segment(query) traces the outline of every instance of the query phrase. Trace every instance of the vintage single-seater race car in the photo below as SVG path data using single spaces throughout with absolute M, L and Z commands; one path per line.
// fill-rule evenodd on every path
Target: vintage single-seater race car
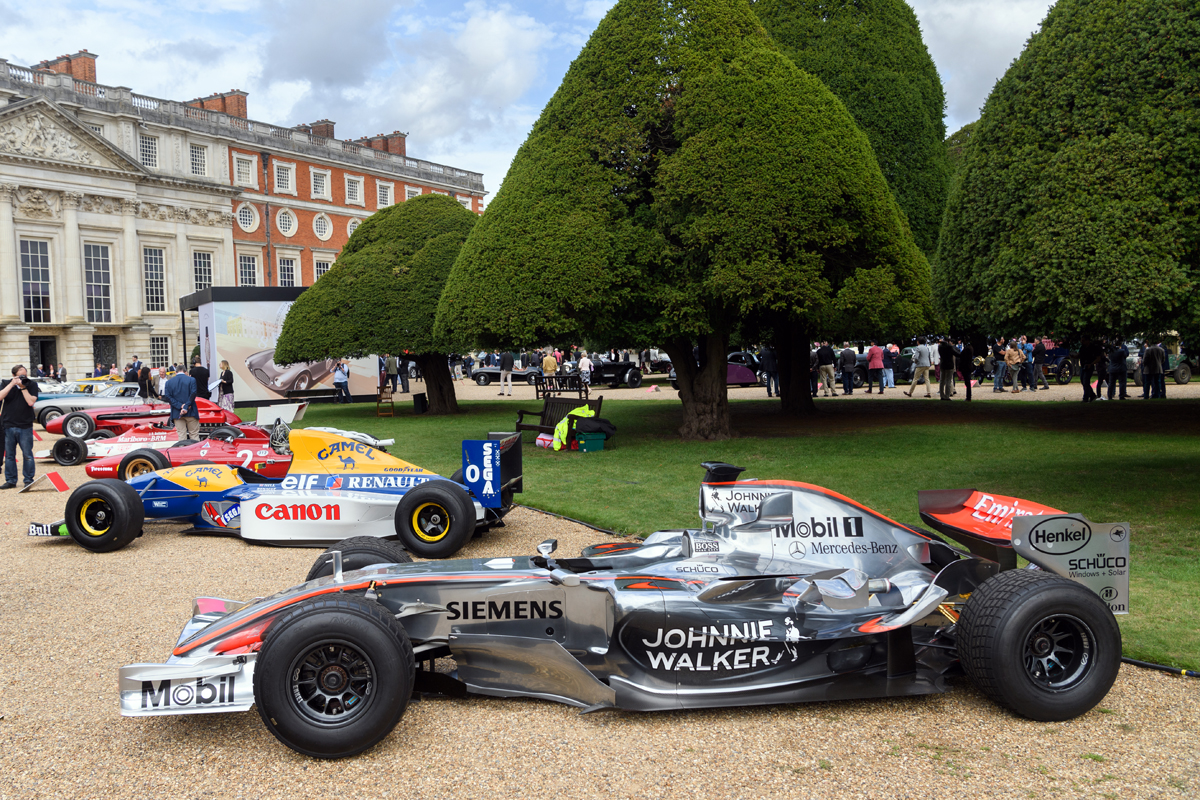
M 169 424 L 170 406 L 167 402 L 145 402 L 140 398 L 123 398 L 121 405 L 109 407 L 74 411 L 50 420 L 44 426 L 48 433 L 59 434 L 85 440 L 92 438 L 100 431 L 110 432 L 115 437 L 143 424 Z M 241 417 L 202 397 L 195 400 L 199 415 L 199 425 L 201 432 L 211 431 L 223 425 L 233 426 L 241 422 Z
M 185 464 L 198 459 L 207 459 L 215 463 L 241 464 L 270 477 L 283 477 L 291 454 L 284 459 L 272 453 L 266 460 L 253 461 L 253 457 L 267 455 L 258 451 L 268 447 L 272 428 L 277 422 L 290 423 L 303 418 L 307 403 L 259 407 L 256 422 L 221 426 L 203 431 L 201 440 L 181 440 L 175 428 L 165 421 L 154 424 L 139 425 L 115 438 L 109 430 L 97 430 L 89 441 L 66 436 L 56 441 L 50 450 L 36 452 L 35 457 L 51 457 L 60 465 L 71 466 L 94 460 L 85 470 L 91 478 L 117 477 L 122 480 L 146 472 Z M 286 451 L 286 433 L 283 442 Z
M 479 530 L 500 524 L 512 505 L 512 494 L 522 491 L 519 434 L 485 442 L 464 442 L 464 470 L 449 479 L 389 455 L 379 446 L 393 443 L 364 435 L 313 429 L 291 430 L 282 425 L 286 440 L 275 436 L 255 452 L 254 459 L 264 461 L 285 442 L 291 456 L 286 476 L 274 479 L 239 464 L 216 464 L 201 460 L 140 474 L 125 481 L 109 478 L 93 480 L 75 489 L 67 500 L 64 519 L 50 524 L 30 524 L 30 536 L 69 536 L 90 551 L 105 552 L 121 549 L 142 534 L 145 519 L 178 520 L 193 525 L 187 532 L 237 536 L 251 542 L 287 546 L 324 546 L 355 535 L 399 539 L 404 547 L 424 557 L 445 558 L 458 551 Z M 469 447 L 483 450 L 491 463 L 485 468 L 465 464 Z
M 333 758 L 355 754 L 383 739 L 399 721 L 413 691 L 539 698 L 593 710 L 613 708 L 643 711 L 918 695 L 943 692 L 947 675 L 961 667 L 991 700 L 1036 720 L 1065 720 L 1084 713 L 1106 696 L 1118 672 L 1122 641 L 1113 610 L 1127 610 L 1128 525 L 1100 525 L 1027 501 L 973 491 L 921 493 L 921 517 L 970 545 L 965 551 L 922 529 L 903 525 L 825 488 L 784 480 L 738 480 L 740 468 L 710 461 L 700 494 L 701 529 L 660 531 L 643 541 L 593 545 L 576 558 L 553 558 L 554 540 L 538 545 L 539 556 L 415 563 L 387 541 L 349 539 L 318 558 L 304 583 L 249 603 L 199 598 L 166 664 L 129 664 L 119 674 L 121 714 L 135 716 L 243 711 L 255 704 L 268 729 L 285 745 L 311 756 Z M 435 658 L 452 657 L 457 668 L 449 674 L 432 670 Z M 1015 569 L 1015 552 L 1037 566 Z

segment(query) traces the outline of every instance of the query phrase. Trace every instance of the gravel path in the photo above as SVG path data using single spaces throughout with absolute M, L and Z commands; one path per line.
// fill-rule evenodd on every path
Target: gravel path
M 66 494 L 0 492 L 0 560 L 7 573 L 0 590 L 0 799 L 62 797 L 298 798 L 323 796 L 540 798 L 562 793 L 575 797 L 826 798 L 952 798 L 967 797 L 1194 798 L 1200 796 L 1200 682 L 1125 666 L 1102 707 L 1072 722 L 1047 724 L 1018 719 L 996 708 L 961 678 L 945 696 L 650 714 L 613 711 L 588 714 L 547 702 L 482 698 L 422 700 L 413 704 L 392 736 L 361 757 L 330 763 L 299 756 L 276 742 L 255 713 L 128 720 L 118 715 L 116 669 L 129 662 L 165 660 L 196 596 L 249 597 L 268 594 L 302 579 L 319 550 L 255 547 L 234 539 L 178 535 L 178 527 L 157 525 L 123 551 L 98 555 L 66 542 L 25 537 L 27 522 L 59 518 Z M 541 539 L 554 535 L 566 554 L 604 538 L 594 530 L 519 508 L 506 526 L 472 542 L 463 556 L 530 554 Z M 83 468 L 59 469 L 72 487 L 84 482 Z

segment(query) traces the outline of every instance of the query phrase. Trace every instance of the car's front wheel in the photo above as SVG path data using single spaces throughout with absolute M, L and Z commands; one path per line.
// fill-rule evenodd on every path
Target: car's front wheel
M 63 423 L 62 428 L 64 435 L 71 436 L 85 441 L 96 429 L 95 422 L 92 417 L 86 414 L 78 412 L 74 412 L 67 416 Z
M 1075 373 L 1072 363 L 1069 359 L 1064 359 L 1059 365 L 1056 375 L 1056 382 L 1060 385 L 1066 385 L 1071 381 Z
M 139 449 L 126 454 L 122 459 L 117 470 L 118 479 L 125 480 L 156 471 L 169 468 L 171 464 L 169 457 L 165 454 L 155 449 Z
M 61 409 L 53 407 L 49 407 L 42 410 L 39 415 L 38 420 L 39 424 L 41 424 L 43 428 L 46 428 L 50 422 L 64 415 Z
M 68 436 L 56 441 L 51 451 L 52 457 L 61 466 L 76 466 L 83 463 L 87 459 L 88 451 L 87 442 Z
M 1190 382 L 1192 375 L 1191 369 L 1189 365 L 1185 363 L 1179 363 L 1174 372 L 1174 379 L 1176 384 L 1185 385 Z
M 469 541 L 474 531 L 476 519 L 474 504 L 461 486 L 447 481 L 429 481 L 407 492 L 396 507 L 395 518 L 395 529 L 400 541 L 407 550 L 421 557 L 441 559 L 454 555 Z
M 409 563 L 413 560 L 398 543 L 371 536 L 359 536 L 343 540 L 329 547 L 314 563 L 304 580 L 309 581 L 334 574 L 331 554 L 336 551 L 342 553 L 342 570 L 348 571 L 366 568 L 374 564 L 395 563 Z
M 1044 571 L 1008 570 L 988 579 L 971 594 L 957 623 L 958 651 L 965 671 L 989 698 L 1025 717 L 1041 721 L 1060 721 L 1080 716 L 1104 699 L 1116 679 L 1121 659 L 1121 634 L 1111 610 L 1095 593 L 1080 584 Z
M 491 380 L 489 375 L 485 373 L 480 373 L 475 376 L 475 382 L 480 386 L 486 386 L 490 384 Z
M 640 370 L 633 368 L 626 373 L 625 381 L 630 389 L 636 389 L 640 387 L 643 380 L 643 376 Z
M 65 523 L 72 538 L 86 549 L 95 552 L 108 552 L 120 549 L 127 545 L 141 533 L 144 521 L 144 509 L 140 496 L 129 484 L 117 479 L 100 479 L 86 483 L 75 490 L 67 500 L 65 512 Z
M 330 759 L 352 756 L 375 745 L 392 731 L 406 711 L 415 675 L 413 648 L 405 631 L 386 608 L 363 597 L 337 593 L 306 601 L 269 626 L 256 664 L 254 694 L 259 714 L 273 735 L 289 748 L 308 756 Z

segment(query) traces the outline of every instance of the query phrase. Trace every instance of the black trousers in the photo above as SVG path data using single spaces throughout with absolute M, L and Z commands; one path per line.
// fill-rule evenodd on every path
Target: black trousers
M 1107 396 L 1110 400 L 1114 398 L 1115 391 L 1119 382 L 1120 390 L 1119 396 L 1122 400 L 1128 397 L 1127 390 L 1127 373 L 1125 370 L 1115 371 L 1110 368 L 1108 375 L 1109 383 Z
M 1094 369 L 1094 365 L 1081 365 L 1080 372 L 1080 376 L 1083 387 L 1083 402 L 1092 401 L 1097 396 L 1093 390 L 1091 384 L 1091 380 Z

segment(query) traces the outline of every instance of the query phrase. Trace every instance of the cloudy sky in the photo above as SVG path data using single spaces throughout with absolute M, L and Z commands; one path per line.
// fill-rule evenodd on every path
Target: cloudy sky
M 407 132 L 409 155 L 482 172 L 488 191 L 495 193 L 515 152 L 572 61 L 613 2 L 606 0 L 212 0 L 188 4 L 173 0 L 41 0 L 36 9 L 26 0 L 0 0 L 0 57 L 22 66 L 85 48 L 96 54 L 99 83 L 127 86 L 142 94 L 181 101 L 234 88 L 248 90 L 250 118 L 286 126 L 323 118 L 336 120 L 339 139 L 399 130 Z M 1046 14 L 1050 0 L 909 0 L 920 20 L 927 45 L 939 69 L 947 93 L 947 128 L 950 132 L 975 119 L 990 90 Z

